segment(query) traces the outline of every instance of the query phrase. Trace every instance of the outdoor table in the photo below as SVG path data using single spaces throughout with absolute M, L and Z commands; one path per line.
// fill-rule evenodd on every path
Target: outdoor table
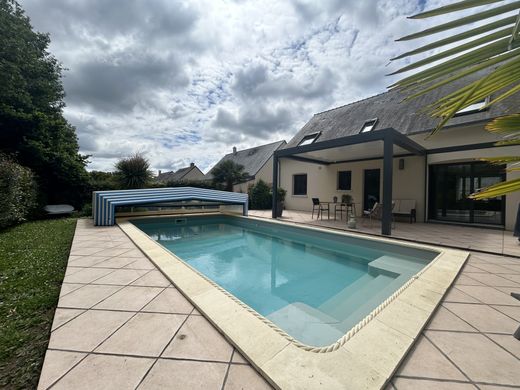
M 347 218 L 348 221 L 348 218 L 349 212 L 355 216 L 357 215 L 356 208 L 356 206 L 354 202 L 349 203 L 345 203 L 337 202 L 336 203 L 332 202 L 322 202 L 325 203 L 334 204 L 334 220 L 336 220 L 336 216 L 338 208 L 338 205 L 341 210 L 344 206 Z

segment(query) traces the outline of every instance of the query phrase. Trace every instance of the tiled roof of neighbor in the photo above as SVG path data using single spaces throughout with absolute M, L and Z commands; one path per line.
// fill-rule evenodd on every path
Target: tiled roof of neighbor
M 393 90 L 323 112 L 315 114 L 293 138 L 288 142 L 287 147 L 293 147 L 298 145 L 306 135 L 321 132 L 317 142 L 358 134 L 366 121 L 377 118 L 378 119 L 375 130 L 391 127 L 404 134 L 408 135 L 432 130 L 439 121 L 424 112 L 424 108 L 438 99 L 459 88 L 471 78 L 467 77 L 464 81 L 460 80 L 451 85 L 442 87 L 429 93 L 409 101 L 403 102 L 405 95 L 397 90 Z M 455 117 L 448 122 L 448 126 L 467 124 L 491 119 L 505 114 L 518 112 L 520 105 L 520 92 L 483 111 Z M 477 76 L 483 76 L 480 72 Z
M 202 173 L 197 166 L 193 164 L 187 167 L 181 168 L 176 171 L 164 172 L 159 174 L 156 178 L 157 181 L 165 182 L 172 181 L 179 181 L 183 179 L 189 172 L 195 169 Z
M 248 173 L 253 178 L 266 163 L 276 150 L 277 150 L 286 144 L 286 140 L 282 140 L 268 144 L 255 147 L 230 153 L 224 156 L 215 166 L 216 166 L 223 161 L 230 160 L 245 167 L 244 171 Z M 207 180 L 212 178 L 211 172 L 216 167 L 213 167 L 206 176 Z

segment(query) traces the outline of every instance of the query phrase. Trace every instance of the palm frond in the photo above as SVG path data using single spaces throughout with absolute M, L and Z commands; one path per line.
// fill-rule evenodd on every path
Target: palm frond
M 517 162 L 520 162 L 520 156 L 501 156 L 499 157 L 490 157 L 482 158 L 478 159 L 481 161 L 485 161 L 490 163 L 499 165 Z
M 487 131 L 503 135 L 507 135 L 513 133 L 513 134 L 520 131 L 520 113 L 515 113 L 517 114 L 513 114 L 496 118 L 490 122 L 485 126 Z
M 467 196 L 471 199 L 478 200 L 490 198 L 505 195 L 512 192 L 519 191 L 520 189 L 520 178 L 506 181 L 484 188 L 479 191 Z
M 419 19 L 431 17 L 462 10 L 494 3 L 499 2 L 504 0 L 465 0 L 445 6 L 429 11 L 420 13 L 409 17 L 411 19 Z

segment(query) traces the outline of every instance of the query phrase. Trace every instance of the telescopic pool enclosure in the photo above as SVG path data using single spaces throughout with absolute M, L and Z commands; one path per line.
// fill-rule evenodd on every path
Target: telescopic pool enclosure
M 110 226 L 115 224 L 116 209 L 119 207 L 159 205 L 170 202 L 194 201 L 211 202 L 212 205 L 237 205 L 242 206 L 244 217 L 248 212 L 248 194 L 190 187 L 177 187 L 175 188 L 163 188 L 107 191 L 97 191 L 93 192 L 93 215 L 95 226 Z

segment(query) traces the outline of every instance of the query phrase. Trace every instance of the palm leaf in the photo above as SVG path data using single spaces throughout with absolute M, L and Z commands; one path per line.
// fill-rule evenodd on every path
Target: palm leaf
M 432 10 L 411 16 L 410 19 L 419 19 L 431 17 L 466 9 L 499 2 L 504 0 L 467 0 L 455 3 Z
M 520 156 L 502 156 L 498 157 L 490 157 L 482 158 L 478 159 L 481 161 L 485 161 L 493 164 L 497 164 L 499 165 L 516 162 L 520 162 Z
M 485 188 L 468 196 L 468 198 L 476 200 L 491 198 L 508 194 L 508 193 L 520 190 L 520 178 L 515 179 L 499 183 Z
M 486 130 L 495 133 L 505 135 L 513 133 L 513 134 L 520 131 L 520 113 L 499 117 L 490 122 L 486 126 Z

